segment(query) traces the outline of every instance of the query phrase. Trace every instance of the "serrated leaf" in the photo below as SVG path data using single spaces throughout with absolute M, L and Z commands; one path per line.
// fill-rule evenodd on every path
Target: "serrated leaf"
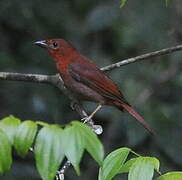
M 12 116 L 9 116 L 5 118 L 0 121 L 0 129 L 2 129 L 7 135 L 12 145 L 14 142 L 14 137 L 19 124 L 21 123 L 20 119 L 18 119 L 11 115 Z
M 156 180 L 182 180 L 182 172 L 176 171 L 172 172 L 170 172 L 163 175 L 157 178 Z
M 84 137 L 85 145 L 86 150 L 87 150 L 92 157 L 97 161 L 100 166 L 101 166 L 101 165 L 103 161 L 104 153 L 104 149 L 102 144 L 95 133 L 93 132 L 91 128 L 84 124 L 79 122 L 73 122 L 73 123 L 75 126 L 80 132 L 82 137 Z
M 123 8 L 128 0 L 121 0 L 120 8 Z
M 84 151 L 85 143 L 84 138 L 80 132 L 79 128 L 72 123 L 73 125 L 65 128 L 63 133 L 62 144 L 64 151 L 65 154 L 67 158 L 71 163 L 79 176 L 80 174 L 79 164 Z
M 100 168 L 99 173 L 99 180 L 110 180 L 119 173 L 119 171 L 122 165 L 123 165 L 127 158 L 131 150 L 132 149 L 127 148 L 123 147 L 125 148 L 120 148 L 110 153 L 105 159 L 103 163 L 103 166 Z
M 11 166 L 12 162 L 12 149 L 11 144 L 8 137 L 5 132 L 0 129 L 0 173 L 3 173 L 9 170 Z
M 130 168 L 128 176 L 128 180 L 152 180 L 153 175 L 155 167 L 157 169 L 159 169 L 159 162 L 156 158 L 150 157 L 138 157 L 136 161 L 134 162 Z
M 20 127 L 18 127 L 15 135 L 14 144 L 15 148 L 17 151 L 19 155 L 24 156 L 25 156 L 29 149 L 31 147 L 35 137 L 37 130 L 37 124 L 35 122 L 31 121 L 24 121 L 23 123 L 18 126 Z
M 36 139 L 34 150 L 36 162 L 36 166 L 38 170 L 38 171 L 41 176 L 43 180 L 53 180 L 58 169 L 62 161 L 64 156 L 61 144 L 62 138 L 63 130 L 57 126 L 53 125 L 49 125 L 42 128 L 39 132 Z

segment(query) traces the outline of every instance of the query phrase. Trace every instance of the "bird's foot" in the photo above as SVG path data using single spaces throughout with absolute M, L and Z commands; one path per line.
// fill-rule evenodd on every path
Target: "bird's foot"
M 87 116 L 89 117 L 85 117 L 80 120 L 83 121 L 84 124 L 88 124 L 97 135 L 98 135 L 102 134 L 103 130 L 102 126 L 100 125 L 93 125 L 95 124 L 91 121 L 92 117 L 93 116 Z
M 91 120 L 92 116 L 88 116 L 81 119 L 81 122 L 82 120 L 84 124 L 89 122 Z

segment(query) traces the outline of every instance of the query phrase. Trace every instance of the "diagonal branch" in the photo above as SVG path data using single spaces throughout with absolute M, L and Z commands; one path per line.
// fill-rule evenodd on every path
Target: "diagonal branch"
M 170 54 L 174 52 L 182 50 L 182 45 L 179 45 L 175 46 L 168 48 L 163 49 L 149 53 L 148 53 L 134 57 L 126 59 L 123 60 L 114 64 L 109 65 L 102 68 L 100 69 L 103 71 L 107 71 L 112 70 L 119 67 L 132 63 L 147 59 L 154 57 Z

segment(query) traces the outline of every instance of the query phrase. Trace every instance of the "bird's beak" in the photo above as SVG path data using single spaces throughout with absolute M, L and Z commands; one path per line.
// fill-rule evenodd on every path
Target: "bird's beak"
M 45 40 L 39 40 L 41 41 L 36 41 L 34 44 L 44 48 L 48 48 L 48 46 Z

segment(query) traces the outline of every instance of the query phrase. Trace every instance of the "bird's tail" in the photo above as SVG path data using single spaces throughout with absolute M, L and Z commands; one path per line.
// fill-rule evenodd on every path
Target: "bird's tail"
M 123 111 L 124 108 L 129 114 L 130 114 L 140 123 L 145 127 L 143 128 L 145 128 L 153 135 L 155 135 L 155 133 L 149 126 L 141 116 L 129 105 L 124 103 L 116 103 L 116 107 L 121 110 Z

